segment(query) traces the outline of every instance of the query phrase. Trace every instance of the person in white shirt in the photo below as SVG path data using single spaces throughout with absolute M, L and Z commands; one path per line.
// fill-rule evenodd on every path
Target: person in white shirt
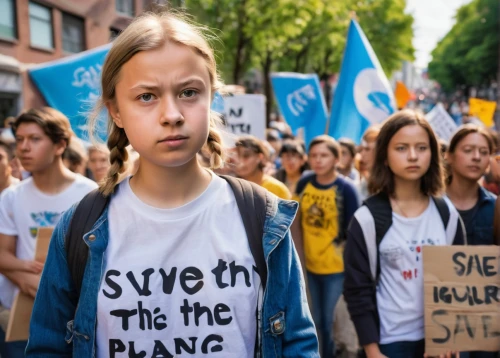
M 463 224 L 457 211 L 449 200 L 441 197 L 444 189 L 443 170 L 438 142 L 432 129 L 424 117 L 412 110 L 404 110 L 393 115 L 386 120 L 377 137 L 374 163 L 369 179 L 368 188 L 374 195 L 355 213 L 348 230 L 344 255 L 345 273 L 344 296 L 361 344 L 368 358 L 422 358 L 425 352 L 424 331 L 424 304 L 422 246 L 464 244 Z M 389 210 L 390 224 L 377 248 L 376 237 L 368 228 L 381 218 L 372 214 L 372 204 L 376 198 L 378 204 L 376 210 Z M 446 225 L 442 218 L 440 209 L 450 214 Z M 451 352 L 443 352 L 443 356 L 451 356 Z M 377 263 L 375 268 L 371 262 Z
M 39 227 L 54 227 L 63 212 L 79 201 L 92 190 L 97 188 L 97 184 L 90 180 L 72 172 L 64 166 L 62 156 L 71 139 L 72 133 L 68 119 L 60 112 L 52 108 L 45 107 L 38 109 L 30 109 L 20 115 L 13 126 L 16 142 L 16 154 L 22 165 L 32 176 L 17 185 L 7 188 L 0 197 L 0 272 L 3 276 L 0 282 L 0 303 L 9 309 L 18 290 L 35 297 L 38 287 L 43 264 L 34 260 L 37 232 Z M 17 353 L 9 353 L 8 357 L 17 357 Z

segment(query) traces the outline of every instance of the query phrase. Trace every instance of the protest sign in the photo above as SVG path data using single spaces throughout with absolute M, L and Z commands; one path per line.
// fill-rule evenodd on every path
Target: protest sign
M 426 353 L 431 356 L 436 356 L 447 351 L 500 351 L 500 300 L 499 296 L 500 280 L 499 270 L 500 248 L 493 246 L 425 246 L 423 250 L 424 280 L 425 308 L 425 335 Z
M 265 140 L 266 118 L 266 112 L 265 108 L 266 98 L 264 95 L 256 94 L 244 94 L 224 97 L 224 110 L 223 110 L 227 131 L 237 136 L 246 135 L 252 135 L 262 140 Z
M 26 341 L 29 337 L 29 330 L 30 320 L 33 308 L 34 300 L 31 296 L 21 292 L 19 292 L 15 298 L 12 307 L 5 337 L 6 342 L 19 341 Z M 53 230 L 51 227 L 43 227 L 38 229 L 35 251 L 35 261 L 45 263 L 49 245 Z
M 450 139 L 457 128 L 457 124 L 455 122 L 447 112 L 441 103 L 438 103 L 425 117 L 431 126 L 438 137 L 447 141 Z
M 494 126 L 494 115 L 496 107 L 496 102 L 492 101 L 483 100 L 475 98 L 469 98 L 469 114 L 480 119 L 482 123 L 488 127 Z

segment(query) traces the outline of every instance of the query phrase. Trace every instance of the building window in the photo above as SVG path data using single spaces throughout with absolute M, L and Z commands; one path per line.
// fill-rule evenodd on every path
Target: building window
M 126 15 L 132 17 L 134 16 L 134 0 L 115 0 L 116 2 L 116 10 L 118 13 Z
M 112 41 L 119 35 L 121 31 L 117 29 L 113 28 L 110 28 L 110 41 Z
M 62 15 L 62 28 L 63 50 L 69 53 L 77 53 L 85 50 L 84 39 L 84 23 L 83 19 L 64 13 Z
M 52 18 L 52 14 L 51 9 L 33 2 L 29 2 L 29 13 L 30 35 L 30 39 L 31 45 L 38 47 L 53 49 L 54 48 L 53 35 Z
M 15 4 L 14 0 L 0 0 L 0 9 L 3 9 L 0 12 L 0 37 L 8 38 L 12 39 L 16 38 Z

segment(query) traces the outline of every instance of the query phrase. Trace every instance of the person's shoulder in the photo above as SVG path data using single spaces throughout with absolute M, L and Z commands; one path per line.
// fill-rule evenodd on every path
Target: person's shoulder
M 335 182 L 336 182 L 337 185 L 340 184 L 343 186 L 344 190 L 345 191 L 356 194 L 357 193 L 357 189 L 356 185 L 354 181 L 348 177 L 342 176 L 344 175 L 339 174 Z
M 85 177 L 77 173 L 76 178 L 74 184 L 77 189 L 85 191 L 85 190 L 90 191 L 95 189 L 99 187 L 98 186 L 97 183 L 92 180 Z
M 307 184 L 314 180 L 315 176 L 316 177 L 315 173 L 311 171 L 312 172 L 305 172 L 299 180 L 296 187 L 296 194 L 301 194 L 305 188 Z

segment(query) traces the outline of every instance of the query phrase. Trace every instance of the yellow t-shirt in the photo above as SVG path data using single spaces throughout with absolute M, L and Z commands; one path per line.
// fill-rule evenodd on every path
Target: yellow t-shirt
M 316 176 L 312 175 L 302 179 L 297 186 L 297 194 L 299 199 L 301 215 L 301 220 L 306 267 L 309 272 L 316 274 L 329 274 L 340 273 L 344 271 L 343 254 L 343 245 L 348 224 L 359 205 L 356 189 L 352 183 L 340 175 L 331 185 L 325 186 L 320 185 L 315 181 Z
M 292 197 L 292 195 L 288 189 L 285 184 L 274 178 L 270 176 L 266 175 L 265 175 L 261 184 L 261 186 L 268 190 L 270 192 L 283 199 L 290 200 Z

